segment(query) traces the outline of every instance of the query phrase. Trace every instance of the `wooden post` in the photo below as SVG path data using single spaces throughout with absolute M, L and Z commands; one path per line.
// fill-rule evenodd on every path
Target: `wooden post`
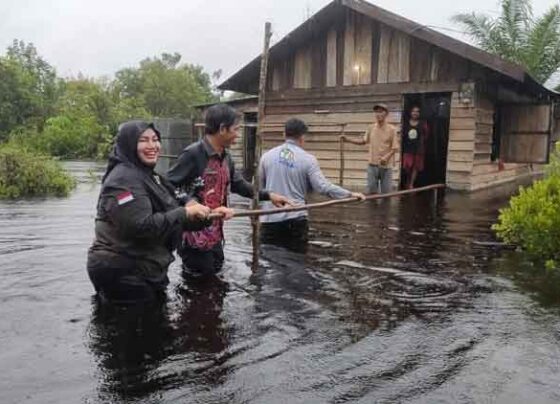
M 268 59 L 270 40 L 272 34 L 270 22 L 266 22 L 265 26 L 264 45 L 261 60 L 259 84 L 258 113 L 257 118 L 258 124 L 256 138 L 254 165 L 254 174 L 253 178 L 254 194 L 252 205 L 253 209 L 258 209 L 259 205 L 260 177 L 259 179 L 258 165 L 260 161 L 262 146 L 262 137 L 264 129 L 263 127 L 265 112 L 265 100 L 267 80 L 268 63 Z M 258 217 L 252 217 L 252 236 L 253 258 L 252 267 L 254 272 L 258 268 L 260 237 L 260 223 Z
M 345 122 L 342 126 L 339 139 L 340 164 L 339 169 L 339 185 L 343 187 L 344 181 L 345 160 L 344 149 L 344 143 L 345 143 L 341 137 L 345 134 L 345 129 L 346 125 Z

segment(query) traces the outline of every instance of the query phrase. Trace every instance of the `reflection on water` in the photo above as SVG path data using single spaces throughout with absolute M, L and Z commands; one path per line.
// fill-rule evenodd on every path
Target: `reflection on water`
M 188 383 L 203 385 L 207 388 L 220 383 L 224 376 L 218 372 L 200 372 L 204 369 L 210 370 L 215 361 L 214 356 L 224 351 L 227 346 L 227 336 L 222 327 L 221 315 L 223 301 L 228 285 L 219 280 L 178 287 L 175 292 L 177 299 L 171 308 L 165 302 L 135 307 L 118 307 L 107 305 L 101 305 L 94 299 L 91 322 L 88 332 L 89 348 L 95 356 L 104 379 L 101 389 L 103 401 L 113 401 L 117 398 L 127 399 L 157 397 L 161 388 L 168 389 Z M 178 371 L 176 365 L 182 362 L 190 365 L 182 371 Z
M 446 193 L 436 206 L 430 193 L 396 200 L 332 207 L 311 213 L 311 245 L 305 254 L 289 252 L 274 246 L 263 246 L 259 271 L 251 273 L 250 226 L 247 220 L 237 219 L 227 224 L 226 265 L 222 278 L 207 282 L 189 283 L 181 278 L 178 262 L 171 266 L 167 300 L 160 305 L 126 308 L 97 305 L 85 271 L 85 252 L 91 241 L 94 209 L 98 186 L 90 182 L 92 164 L 75 163 L 70 166 L 82 178 L 79 187 L 70 198 L 0 203 L 0 257 L 3 266 L 0 275 L 0 357 L 2 402 L 99 402 L 280 403 L 405 402 L 559 402 L 558 376 L 560 369 L 560 308 L 558 276 L 530 269 L 522 254 L 497 247 L 489 227 L 508 194 L 491 191 L 470 195 Z

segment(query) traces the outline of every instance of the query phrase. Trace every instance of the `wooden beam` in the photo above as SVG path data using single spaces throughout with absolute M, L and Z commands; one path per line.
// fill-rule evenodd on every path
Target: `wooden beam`
M 265 28 L 264 41 L 260 73 L 259 88 L 258 111 L 257 119 L 258 123 L 254 164 L 254 173 L 253 184 L 254 194 L 252 204 L 253 209 L 258 209 L 259 203 L 260 180 L 258 170 L 258 166 L 260 159 L 262 148 L 262 138 L 265 109 L 266 84 L 270 41 L 272 34 L 270 22 L 265 22 Z M 258 255 L 260 243 L 260 223 L 258 218 L 253 218 L 252 223 L 253 269 L 255 270 L 258 266 Z

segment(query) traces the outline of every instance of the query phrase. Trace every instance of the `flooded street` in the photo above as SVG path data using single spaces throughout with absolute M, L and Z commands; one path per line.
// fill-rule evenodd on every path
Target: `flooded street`
M 0 403 L 148 403 L 171 402 L 198 403 L 342 403 L 348 402 L 479 403 L 556 403 L 560 401 L 560 278 L 532 272 L 521 253 L 497 247 L 490 226 L 508 198 L 508 189 L 479 192 L 473 195 L 447 193 L 436 207 L 431 193 L 391 200 L 316 210 L 311 213 L 311 246 L 303 255 L 264 245 L 259 272 L 251 272 L 250 221 L 238 218 L 226 224 L 226 261 L 222 280 L 190 285 L 181 278 L 179 262 L 171 265 L 167 302 L 164 306 L 128 309 L 97 306 L 85 269 L 86 251 L 92 241 L 95 206 L 99 188 L 90 171 L 104 166 L 69 162 L 68 166 L 81 182 L 69 198 L 54 198 L 0 203 Z

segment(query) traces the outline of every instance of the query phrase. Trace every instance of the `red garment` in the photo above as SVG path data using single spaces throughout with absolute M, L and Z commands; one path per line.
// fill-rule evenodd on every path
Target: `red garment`
M 403 162 L 402 166 L 405 171 L 410 172 L 414 169 L 418 172 L 424 171 L 424 154 L 403 153 Z
M 227 160 L 219 158 L 218 156 L 212 156 L 209 160 L 202 177 L 204 184 L 200 191 L 196 195 L 200 203 L 212 209 L 227 205 L 227 192 L 229 184 L 230 175 Z M 190 247 L 205 251 L 211 250 L 217 244 L 223 240 L 223 219 L 218 219 L 213 221 L 211 225 L 203 230 L 183 233 L 184 240 Z
M 415 168 L 417 172 L 422 172 L 424 169 L 425 151 L 427 139 L 430 133 L 429 128 L 426 121 L 422 123 L 420 123 L 422 130 L 420 139 L 419 147 L 416 153 L 408 153 L 404 152 L 402 159 L 403 159 L 402 166 L 407 173 L 411 173 Z

